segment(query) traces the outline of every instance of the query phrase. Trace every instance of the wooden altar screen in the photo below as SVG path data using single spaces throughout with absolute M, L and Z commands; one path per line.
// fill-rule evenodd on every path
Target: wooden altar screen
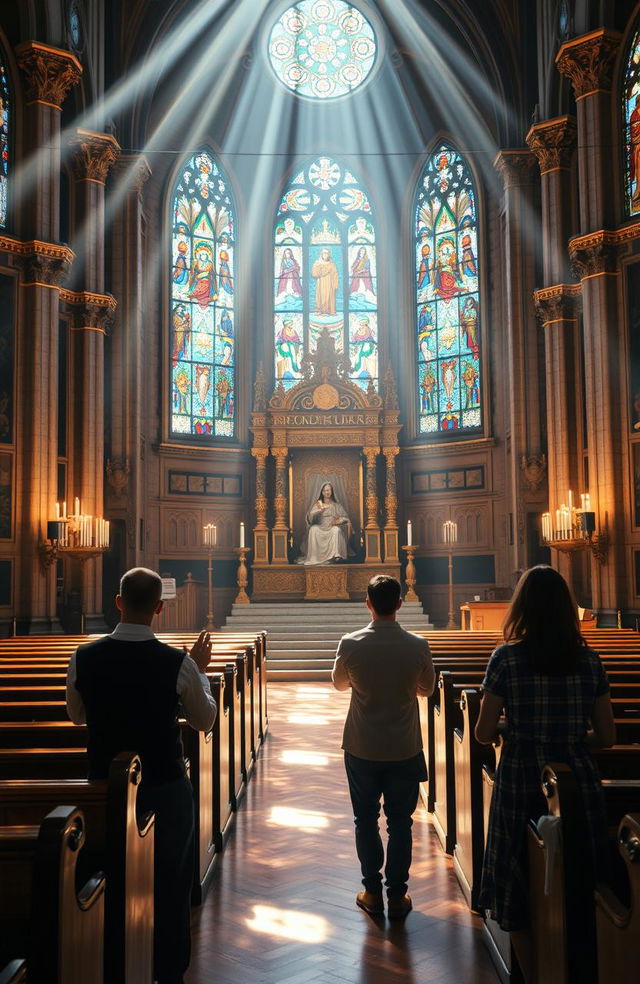
M 320 335 L 316 352 L 302 359 L 303 378 L 287 391 L 280 383 L 267 402 L 262 372 L 257 374 L 252 422 L 252 453 L 256 462 L 256 521 L 253 533 L 253 600 L 280 599 L 362 599 L 368 582 L 372 575 L 383 572 L 399 577 L 400 567 L 397 514 L 396 459 L 398 452 L 399 414 L 395 384 L 390 368 L 383 381 L 381 397 L 371 384 L 366 391 L 349 380 L 348 368 L 327 330 Z M 306 566 L 294 562 L 304 528 L 305 501 L 312 475 L 337 475 L 343 486 L 356 545 L 363 544 L 364 560 L 334 565 Z M 273 478 L 268 480 L 268 458 L 274 459 Z

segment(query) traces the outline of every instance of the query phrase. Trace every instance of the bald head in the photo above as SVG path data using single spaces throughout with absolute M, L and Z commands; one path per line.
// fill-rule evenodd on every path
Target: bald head
M 126 621 L 150 621 L 158 610 L 161 603 L 162 583 L 160 576 L 154 571 L 142 567 L 138 567 L 129 570 L 121 577 L 119 594 L 116 603 Z

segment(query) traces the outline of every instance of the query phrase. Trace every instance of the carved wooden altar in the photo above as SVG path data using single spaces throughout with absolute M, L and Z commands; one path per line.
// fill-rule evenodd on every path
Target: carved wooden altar
M 398 453 L 399 413 L 394 377 L 388 368 L 380 396 L 371 383 L 366 391 L 348 379 L 349 363 L 335 348 L 334 340 L 325 329 L 319 337 L 316 352 L 305 356 L 301 363 L 303 378 L 286 391 L 281 382 L 267 401 L 262 370 L 257 375 L 251 428 L 253 436 L 252 453 L 256 462 L 256 522 L 254 527 L 253 598 L 260 601 L 269 598 L 364 598 L 369 578 L 380 571 L 399 577 L 400 569 L 397 515 L 396 458 Z M 346 505 L 353 529 L 352 544 L 361 548 L 362 559 L 333 566 L 305 566 L 294 562 L 305 527 L 306 504 L 311 483 L 321 474 L 338 476 L 346 493 Z

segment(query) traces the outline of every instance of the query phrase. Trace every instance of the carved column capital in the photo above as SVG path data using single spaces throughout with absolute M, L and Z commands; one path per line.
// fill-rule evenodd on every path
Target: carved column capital
M 30 41 L 20 45 L 15 49 L 18 64 L 24 76 L 27 102 L 42 102 L 61 108 L 70 90 L 79 82 L 83 71 L 81 63 L 71 52 L 49 46 L 38 42 Z
M 376 464 L 377 457 L 380 451 L 379 447 L 364 447 L 363 452 L 368 468 L 375 468 Z
M 68 307 L 72 320 L 72 330 L 76 331 L 89 330 L 97 331 L 105 335 L 111 327 L 117 303 L 113 295 L 96 293 L 86 291 L 78 292 L 62 289 L 61 294 L 61 299 Z
M 494 167 L 502 177 L 505 189 L 512 187 L 531 183 L 534 177 L 535 158 L 531 151 L 525 148 L 518 149 L 504 149 L 499 151 L 494 161 Z
M 580 284 L 560 284 L 534 291 L 534 301 L 538 320 L 543 325 L 561 322 L 576 321 L 582 303 L 582 290 Z
M 615 233 L 605 230 L 600 230 L 583 236 L 573 238 L 569 243 L 569 251 L 571 264 L 574 274 L 581 280 L 600 275 L 618 275 L 618 260 L 617 239 Z
M 269 454 L 269 449 L 266 447 L 252 447 L 251 452 L 252 456 L 256 459 L 256 463 L 257 467 L 264 467 L 266 463 L 266 459 Z
M 610 92 L 612 87 L 612 78 L 615 61 L 621 38 L 620 34 L 605 28 L 597 30 L 570 40 L 562 45 L 556 57 L 557 70 L 572 83 L 576 101 L 598 91 Z
M 576 142 L 577 126 L 575 118 L 567 115 L 538 123 L 531 127 L 526 137 L 526 141 L 530 149 L 537 159 L 541 174 L 554 170 L 569 168 Z
M 69 145 L 72 151 L 72 164 L 75 177 L 78 181 L 88 179 L 102 183 L 105 183 L 109 171 L 119 158 L 120 148 L 114 137 L 108 134 L 94 132 L 78 129 L 75 135 L 70 138 Z
M 114 172 L 119 182 L 130 187 L 138 195 L 140 195 L 143 187 L 152 174 L 152 170 L 146 157 L 141 154 L 126 154 L 120 153 L 117 160 L 114 164 Z
M 272 456 L 276 459 L 276 466 L 280 468 L 284 467 L 288 453 L 288 448 L 284 447 L 278 447 L 276 448 L 272 447 L 271 452 Z
M 19 264 L 23 271 L 23 287 L 37 285 L 59 288 L 67 276 L 74 258 L 74 252 L 68 247 L 60 244 L 48 243 L 35 240 L 22 245 L 19 255 Z

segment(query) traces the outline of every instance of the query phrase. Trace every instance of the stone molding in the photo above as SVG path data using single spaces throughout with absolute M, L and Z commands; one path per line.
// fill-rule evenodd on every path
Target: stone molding
M 597 30 L 570 40 L 562 45 L 556 57 L 556 65 L 559 73 L 571 81 L 576 101 L 596 92 L 610 92 L 612 88 L 614 65 L 621 38 L 620 33 L 604 28 Z
M 61 107 L 70 91 L 80 80 L 83 70 L 81 63 L 71 52 L 56 48 L 34 41 L 28 41 L 16 47 L 16 58 L 24 77 L 27 102 L 43 102 L 57 107 Z
M 110 170 L 117 161 L 120 155 L 120 146 L 114 137 L 109 134 L 99 133 L 78 129 L 75 135 L 70 138 L 69 145 L 72 152 L 72 164 L 75 177 L 77 181 L 89 179 L 104 184 Z
M 113 295 L 82 291 L 78 292 L 63 289 L 60 296 L 62 301 L 67 305 L 72 319 L 72 330 L 76 331 L 87 330 L 93 330 L 106 334 L 112 325 L 117 303 Z
M 524 148 L 518 149 L 504 149 L 499 151 L 494 160 L 493 165 L 501 176 L 506 189 L 514 186 L 527 184 L 531 183 L 534 177 L 535 157 L 529 149 Z
M 556 323 L 576 321 L 582 302 L 582 289 L 581 284 L 560 284 L 540 289 L 534 292 L 534 302 L 538 319 L 543 326 Z
M 527 144 L 532 152 L 536 157 L 540 168 L 541 176 L 553 170 L 566 169 L 570 167 L 572 155 L 575 148 L 577 131 L 577 123 L 573 116 L 567 115 L 538 123 L 531 127 L 526 137 Z
M 574 273 L 581 280 L 604 274 L 618 274 L 618 248 L 620 241 L 617 232 L 606 230 L 599 230 L 593 233 L 571 239 L 569 243 L 569 251 L 571 266 Z
M 46 242 L 38 240 L 22 241 L 6 236 L 0 235 L 0 252 L 8 252 L 16 257 L 19 265 L 23 271 L 23 279 L 22 286 L 39 285 L 58 288 L 68 274 L 75 256 L 72 250 L 64 244 Z

